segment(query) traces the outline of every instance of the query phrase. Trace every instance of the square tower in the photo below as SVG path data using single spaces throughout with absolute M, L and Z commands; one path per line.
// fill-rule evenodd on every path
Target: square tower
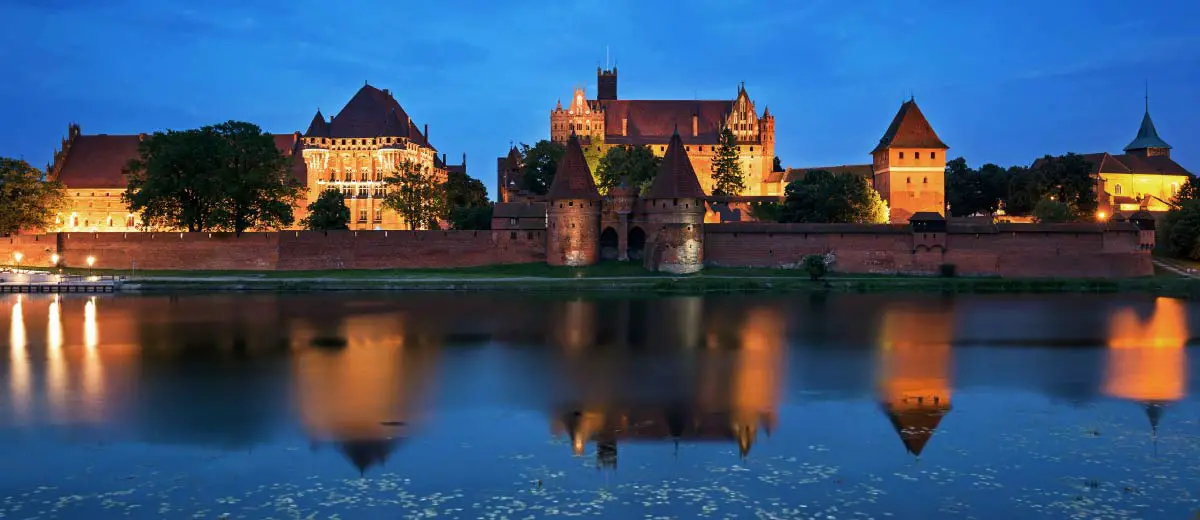
M 891 223 L 906 223 L 913 214 L 920 212 L 929 212 L 945 215 L 945 153 L 948 148 L 939 138 L 921 112 L 914 99 L 904 102 L 876 148 L 872 151 L 875 188 L 889 205 Z

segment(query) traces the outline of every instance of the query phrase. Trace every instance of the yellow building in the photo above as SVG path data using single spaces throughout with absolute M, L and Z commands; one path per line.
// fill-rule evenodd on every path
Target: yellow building
M 1136 138 L 1123 149 L 1126 153 L 1119 155 L 1104 153 L 1085 154 L 1084 158 L 1092 163 L 1092 174 L 1097 180 L 1097 196 L 1100 211 L 1110 216 L 1120 212 L 1126 215 L 1141 210 L 1156 212 L 1164 212 L 1170 209 L 1170 201 L 1193 174 L 1170 158 L 1171 147 L 1159 137 L 1148 110 L 1148 104 Z

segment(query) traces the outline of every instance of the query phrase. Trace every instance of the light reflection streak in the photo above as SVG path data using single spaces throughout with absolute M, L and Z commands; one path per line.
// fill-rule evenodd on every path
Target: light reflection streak
M 47 333 L 47 360 L 46 387 L 49 410 L 53 419 L 57 421 L 69 415 L 69 411 L 65 409 L 67 403 L 69 390 L 69 380 L 63 349 L 61 313 L 61 304 L 57 296 L 49 303 Z
M 98 346 L 99 339 L 96 298 L 92 296 L 85 304 L 84 320 L 85 344 L 82 379 L 83 409 L 87 416 L 94 420 L 98 420 L 102 414 L 100 409 L 105 401 L 104 392 L 103 367 Z
M 15 417 L 18 420 L 24 419 L 29 411 L 31 394 L 29 357 L 26 350 L 27 344 L 27 339 L 23 316 L 23 297 L 18 295 L 11 311 L 10 342 L 10 394 Z

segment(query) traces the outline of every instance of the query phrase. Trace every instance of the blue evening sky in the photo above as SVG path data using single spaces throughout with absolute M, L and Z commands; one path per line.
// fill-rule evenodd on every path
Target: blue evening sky
M 365 81 L 391 90 L 419 125 L 429 123 L 433 144 L 453 158 L 467 152 L 469 172 L 494 190 L 496 157 L 505 153 L 510 141 L 531 143 L 548 135 L 548 111 L 578 83 L 595 92 L 595 70 L 608 47 L 620 68 L 620 98 L 729 99 L 742 80 L 760 110 L 768 105 L 777 119 L 777 153 L 789 167 L 865 162 L 901 102 L 911 91 L 943 140 L 972 163 L 1027 163 L 1044 153 L 1118 151 L 1134 137 L 1142 114 L 1144 84 L 1149 81 L 1152 113 L 1161 136 L 1175 147 L 1174 158 L 1193 171 L 1200 171 L 1200 3 L 1184 0 L 835 1 L 700 0 L 689 2 L 634 0 L 443 0 L 438 2 L 275 0 L 0 0 L 0 94 L 7 112 L 0 130 L 0 153 L 44 166 L 70 121 L 81 123 L 84 133 L 133 133 L 193 127 L 231 119 L 248 120 L 272 132 L 304 131 L 316 109 L 335 114 Z

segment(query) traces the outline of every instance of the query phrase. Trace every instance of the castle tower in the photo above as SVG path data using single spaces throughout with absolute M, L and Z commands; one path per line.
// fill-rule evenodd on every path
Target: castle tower
M 548 195 L 548 215 L 547 264 L 559 266 L 585 266 L 595 264 L 599 255 L 599 245 L 601 198 L 588 167 L 577 137 L 573 132 L 567 142 L 566 151 L 560 162 Z
M 946 161 L 945 152 L 949 148 L 939 138 L 921 112 L 915 101 L 911 100 L 904 102 L 876 148 L 872 151 L 875 188 L 889 205 L 891 223 L 907 223 L 912 215 L 919 212 L 931 212 L 945 215 L 945 198 L 944 177 Z
M 616 100 L 618 91 L 617 74 L 617 69 L 615 66 L 610 69 L 603 69 L 598 67 L 597 72 L 597 100 Z
M 1160 138 L 1149 113 L 1148 104 L 1148 94 L 1146 97 L 1146 104 L 1144 116 L 1135 139 L 1124 148 L 1125 152 L 1143 157 L 1156 156 L 1161 156 L 1170 157 L 1170 151 L 1172 147 Z
M 644 264 L 647 269 L 681 274 L 699 272 L 703 267 L 703 226 L 705 193 L 701 187 L 677 129 L 670 140 L 658 172 L 648 192 L 643 199 L 648 231 Z

